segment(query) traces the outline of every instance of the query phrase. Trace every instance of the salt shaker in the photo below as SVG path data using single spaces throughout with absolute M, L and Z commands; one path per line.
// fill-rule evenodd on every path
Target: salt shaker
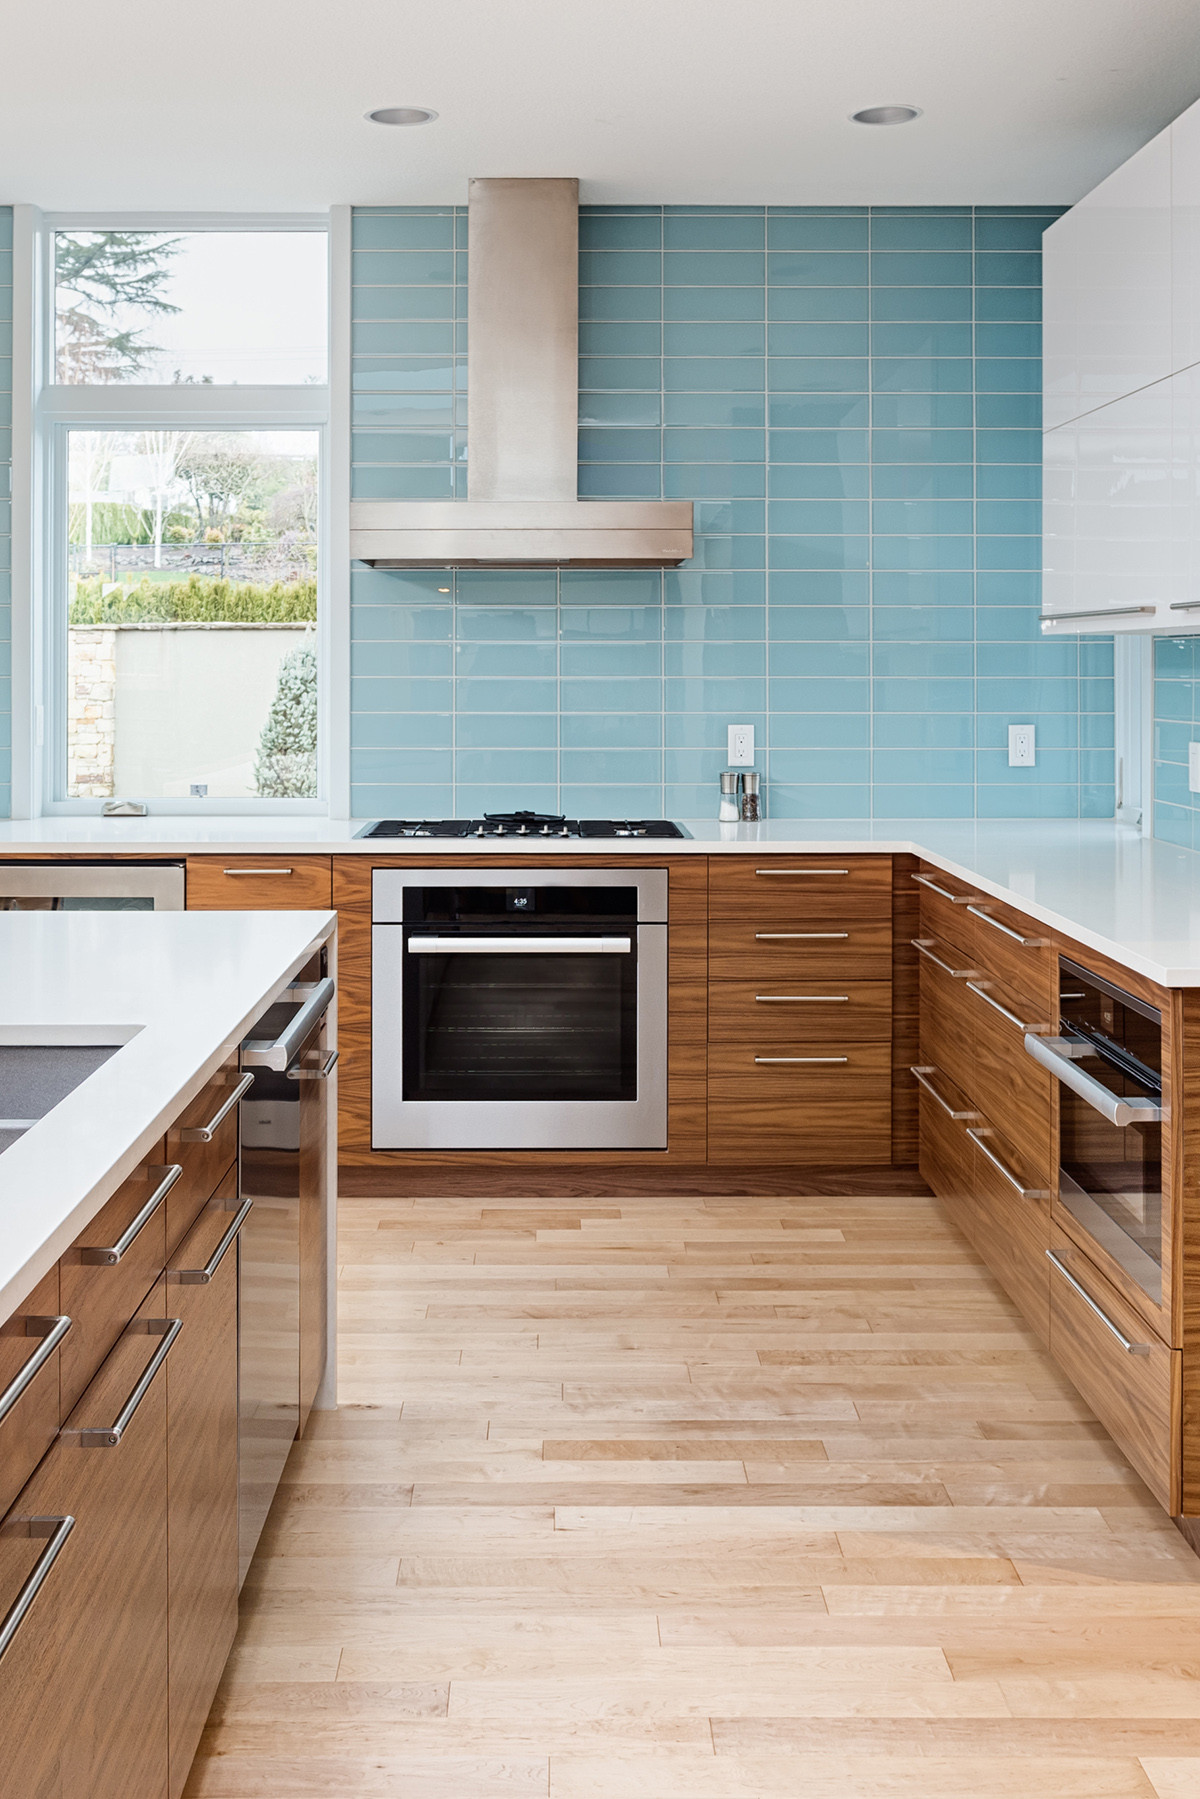
M 756 770 L 744 770 L 742 774 L 741 822 L 752 823 L 760 821 L 762 814 L 760 792 L 760 776 Z
M 741 777 L 737 770 L 724 770 L 720 776 L 720 795 L 718 821 L 723 823 L 738 822 L 742 816 L 739 798 L 739 784 Z

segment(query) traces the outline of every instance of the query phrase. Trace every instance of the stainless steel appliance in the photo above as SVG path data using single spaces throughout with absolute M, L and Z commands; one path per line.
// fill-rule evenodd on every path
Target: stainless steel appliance
M 1063 957 L 1060 961 L 1060 1031 L 1057 1038 L 1026 1034 L 1025 1050 L 1060 1081 L 1060 1164 L 1058 1205 L 1073 1236 L 1082 1231 L 1156 1303 L 1162 1299 L 1163 1232 L 1161 1015 L 1155 1008 Z
M 554 869 L 374 869 L 372 949 L 372 1139 L 374 1148 L 665 1148 L 667 1116 L 667 873 L 661 869 Z
M 182 862 L 85 859 L 79 858 L 67 863 L 41 862 L 0 862 L 0 910 L 134 910 L 182 910 L 185 906 L 185 866 Z
M 239 1104 L 239 1194 L 253 1202 L 239 1237 L 239 1549 L 243 1581 L 293 1442 L 306 1420 L 324 1370 L 328 1330 L 328 1270 L 332 1263 L 327 1253 L 329 1080 L 338 1058 L 329 1041 L 329 1010 L 336 989 L 325 972 L 323 962 L 261 1017 L 240 1049 L 246 1087 Z
M 679 825 L 667 820 L 572 820 L 560 815 L 545 815 L 529 811 L 486 815 L 481 819 L 451 820 L 386 820 L 373 822 L 357 834 L 364 838 L 501 838 L 512 837 L 621 839 L 626 838 L 664 839 L 683 838 L 689 834 Z

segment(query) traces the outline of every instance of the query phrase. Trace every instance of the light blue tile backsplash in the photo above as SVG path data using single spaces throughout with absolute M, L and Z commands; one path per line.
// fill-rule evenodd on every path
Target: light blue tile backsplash
M 1200 849 L 1200 795 L 1188 791 L 1188 746 L 1192 740 L 1200 741 L 1200 637 L 1187 637 L 1178 639 L 1156 639 L 1154 647 L 1154 835 L 1184 847 Z
M 12 358 L 11 353 L 12 290 L 12 207 L 0 207 L 0 817 L 8 817 L 11 807 L 11 457 Z

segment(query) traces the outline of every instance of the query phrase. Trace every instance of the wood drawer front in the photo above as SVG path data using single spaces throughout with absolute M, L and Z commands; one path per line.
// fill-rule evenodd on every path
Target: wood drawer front
M 1024 1033 L 982 996 L 986 990 L 993 1000 L 1020 1017 L 1014 1009 L 1019 1003 L 1006 993 L 974 983 L 967 987 L 968 1002 L 974 1009 L 974 1080 L 972 1096 L 985 1114 L 1009 1136 L 1026 1157 L 1042 1185 L 1050 1179 L 1051 1167 L 1053 1077 L 1031 1058 L 1024 1048 Z M 1043 1022 L 1032 1018 L 1021 1022 Z
M 1057 957 L 1049 932 L 1015 910 L 990 899 L 980 899 L 975 914 L 974 961 L 984 980 L 991 980 L 1033 1011 L 1028 1014 L 1048 1024 L 1057 1020 Z
M 50 1322 L 60 1316 L 58 1270 L 56 1266 L 34 1289 L 12 1317 L 0 1326 L 0 1392 L 6 1392 L 37 1360 L 38 1370 L 0 1424 L 0 1515 L 8 1509 L 54 1440 L 60 1423 L 59 1368 L 60 1348 L 49 1346 Z
M 186 1108 L 166 1136 L 166 1161 L 180 1166 L 183 1172 L 166 1199 L 165 1213 L 167 1258 L 173 1254 L 237 1158 L 238 1106 L 233 1105 L 208 1141 L 187 1141 L 182 1134 L 187 1130 L 206 1129 L 220 1112 L 240 1079 L 237 1055 L 233 1055 Z
M 812 917 L 806 908 L 774 917 L 713 918 L 709 927 L 709 975 L 712 980 L 771 981 L 811 977 L 863 981 L 890 980 L 892 968 L 892 932 L 890 916 L 862 923 L 836 916 Z
M 188 909 L 330 909 L 332 905 L 332 858 L 311 856 L 294 857 L 247 855 L 227 858 L 187 857 L 186 869 Z
M 1049 1265 L 1045 1254 L 1050 1242 L 1049 1190 L 1035 1187 L 1018 1151 L 1004 1136 L 986 1125 L 981 1140 L 1015 1177 L 1043 1197 L 1022 1198 L 1010 1180 L 976 1147 L 974 1182 L 975 1204 L 975 1248 L 1044 1343 L 1049 1341 Z
M 853 1043 L 830 1036 L 797 1046 L 709 1045 L 709 1099 L 750 1098 L 761 1094 L 776 1097 L 782 1102 L 825 1104 L 844 1098 L 866 1099 L 890 1092 L 891 1050 L 889 1042 Z M 781 1059 L 756 1060 L 765 1057 Z
M 835 1035 L 843 1041 L 889 1040 L 891 1035 L 891 982 L 804 981 L 712 982 L 709 993 L 709 1042 L 808 1043 Z
M 1057 1268 L 1050 1263 L 1050 1351 L 1167 1511 L 1176 1516 L 1180 1510 L 1180 1390 L 1181 1352 L 1168 1349 L 1057 1226 L 1052 1227 L 1052 1253 L 1125 1340 L 1145 1348 L 1149 1353 L 1130 1354 Z
M 731 1096 L 729 1087 L 709 1088 L 709 1162 L 721 1164 L 778 1163 L 834 1167 L 891 1163 L 891 1116 L 890 1093 L 876 1099 L 832 1098 L 800 1103 L 786 1092 L 770 1097 Z
M 920 939 L 930 954 L 918 954 L 919 990 L 919 1032 L 921 1061 L 953 1073 L 953 1081 L 970 1099 L 974 1100 L 974 1003 L 965 988 L 965 979 L 948 971 L 964 966 L 956 957 L 954 947 L 939 939 Z
M 962 960 L 958 965 L 974 967 L 976 920 L 966 908 L 978 898 L 974 890 L 936 868 L 923 865 L 912 877 L 920 898 L 921 935 L 938 937 L 955 948 Z
M 164 1267 L 166 1258 L 165 1201 L 161 1203 L 118 1262 L 109 1266 L 91 1261 L 87 1252 L 115 1246 L 164 1179 L 165 1159 L 161 1145 L 118 1189 L 59 1262 L 60 1309 L 73 1320 L 60 1352 L 61 1414 L 64 1418 L 73 1408 Z
M 965 1095 L 936 1066 L 924 1065 L 919 1100 L 919 1171 L 969 1242 L 974 1240 L 975 1209 L 974 1190 L 974 1150 L 965 1130 L 975 1115 L 968 1119 L 950 1115 L 971 1111 Z
M 892 875 L 890 856 L 764 856 L 743 854 L 710 857 L 709 917 L 740 918 L 749 912 L 758 917 L 818 917 L 848 920 L 890 920 Z

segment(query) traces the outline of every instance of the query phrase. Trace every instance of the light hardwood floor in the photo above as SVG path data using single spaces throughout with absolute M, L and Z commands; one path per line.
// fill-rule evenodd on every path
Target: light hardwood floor
M 245 1595 L 239 1639 L 187 1791 L 199 1799 L 929 1799 L 1196 1799 L 1200 1792 L 1200 1565 L 932 1200 L 658 1198 L 623 1201 L 348 1200 L 341 1203 L 341 1412 L 316 1416 L 294 1457 Z

